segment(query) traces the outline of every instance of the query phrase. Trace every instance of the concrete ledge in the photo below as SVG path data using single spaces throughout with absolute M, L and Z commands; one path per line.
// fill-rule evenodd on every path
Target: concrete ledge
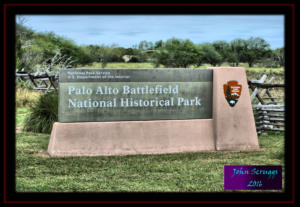
M 110 122 L 91 122 L 69 123 L 62 123 L 56 122 L 53 127 L 48 148 L 48 153 L 52 156 L 83 156 L 112 155 L 152 154 L 176 153 L 181 152 L 215 151 L 215 146 L 213 132 L 213 119 L 193 119 L 191 120 L 170 120 L 148 121 L 132 121 Z

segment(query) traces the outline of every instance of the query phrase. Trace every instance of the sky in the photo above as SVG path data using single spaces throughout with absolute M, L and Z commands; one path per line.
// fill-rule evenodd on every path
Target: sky
M 26 18 L 25 25 L 37 32 L 53 32 L 58 35 L 72 40 L 79 45 L 105 45 L 109 46 L 113 44 L 123 47 L 128 48 L 139 44 L 139 42 L 145 40 L 155 42 L 159 40 L 165 41 L 171 38 L 188 39 L 197 44 L 222 40 L 229 42 L 235 38 L 247 39 L 251 37 L 259 37 L 265 39 L 270 45 L 271 49 L 279 48 L 284 46 L 284 15 L 22 15 Z

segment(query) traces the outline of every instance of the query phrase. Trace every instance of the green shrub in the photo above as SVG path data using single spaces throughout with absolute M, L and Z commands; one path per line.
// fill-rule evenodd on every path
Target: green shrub
M 58 95 L 56 91 L 53 91 L 48 93 L 41 95 L 39 99 L 36 104 L 35 104 L 30 108 L 30 112 L 28 116 L 26 117 L 23 131 L 29 131 L 39 133 L 51 133 L 53 123 L 58 120 Z

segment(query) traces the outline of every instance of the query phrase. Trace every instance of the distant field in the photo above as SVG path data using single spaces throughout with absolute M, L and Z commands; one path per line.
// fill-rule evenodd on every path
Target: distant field
M 273 68 L 255 67 L 249 68 L 248 64 L 242 63 L 238 66 L 240 67 L 244 67 L 246 70 L 247 76 L 249 80 L 258 79 L 264 74 L 268 75 L 270 79 L 273 75 L 275 78 L 274 83 L 284 83 L 284 68 Z M 155 68 L 153 64 L 151 63 L 108 63 L 104 69 L 153 69 Z M 101 63 L 94 63 L 90 65 L 79 66 L 78 68 L 95 69 L 102 69 Z M 208 64 L 205 64 L 199 67 L 194 66 L 188 67 L 191 68 L 203 69 L 208 68 L 212 66 Z M 229 65 L 228 64 L 224 64 L 220 67 L 229 67 Z M 161 66 L 156 69 L 162 69 L 164 68 L 161 64 Z
M 129 68 L 134 69 L 151 69 L 155 68 L 153 64 L 151 63 L 108 63 L 105 68 L 120 69 L 125 69 Z M 285 71 L 284 70 L 284 68 L 273 68 L 255 67 L 249 68 L 248 64 L 245 64 L 243 63 L 238 66 L 240 67 L 244 67 L 248 71 L 263 72 L 261 71 L 268 72 L 277 72 L 277 73 Z M 101 69 L 102 67 L 101 63 L 94 63 L 90 65 L 79 66 L 79 68 L 84 68 L 91 69 L 96 68 Z M 195 68 L 204 69 L 212 66 L 208 64 L 204 64 L 199 67 L 193 66 L 188 67 L 191 68 Z M 221 66 L 228 67 L 230 66 L 228 64 L 224 64 Z M 164 68 L 161 64 L 161 66 L 157 68 Z

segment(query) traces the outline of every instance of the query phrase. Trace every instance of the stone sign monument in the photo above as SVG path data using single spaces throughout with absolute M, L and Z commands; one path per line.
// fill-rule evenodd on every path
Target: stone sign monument
M 50 156 L 111 155 L 148 154 L 226 150 L 251 150 L 259 148 L 254 119 L 250 100 L 245 71 L 243 68 L 213 68 L 209 69 L 88 69 L 60 70 L 59 85 L 58 122 L 54 123 L 48 148 Z

